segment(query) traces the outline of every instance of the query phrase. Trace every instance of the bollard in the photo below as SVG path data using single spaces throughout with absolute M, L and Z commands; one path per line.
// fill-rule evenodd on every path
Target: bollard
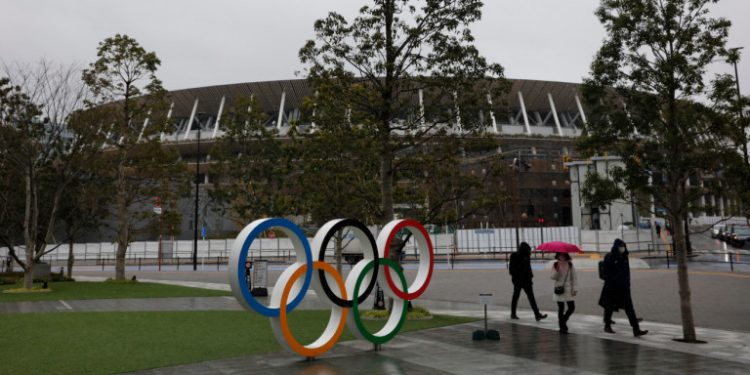
M 734 272 L 733 261 L 733 254 L 729 254 L 730 268 L 731 272 Z
M 220 268 L 220 258 L 218 255 L 216 258 L 216 262 L 217 270 L 221 269 Z
M 180 261 L 179 255 L 177 258 L 176 256 L 177 262 L 177 269 L 178 271 L 180 266 L 180 262 L 179 259 Z
M 665 254 L 666 254 L 667 266 L 668 270 L 670 267 L 669 254 L 669 250 L 666 250 Z
M 140 272 L 141 268 L 141 262 L 142 258 L 140 256 L 138 259 L 138 269 Z

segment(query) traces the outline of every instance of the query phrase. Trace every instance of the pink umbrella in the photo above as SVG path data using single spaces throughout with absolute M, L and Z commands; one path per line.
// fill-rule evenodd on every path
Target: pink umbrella
M 579 246 L 572 244 L 559 241 L 552 241 L 539 245 L 536 249 L 546 252 L 567 253 L 583 253 L 583 250 Z

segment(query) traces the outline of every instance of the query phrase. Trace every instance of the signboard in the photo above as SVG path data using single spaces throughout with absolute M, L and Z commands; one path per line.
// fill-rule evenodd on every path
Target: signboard
M 252 272 L 252 286 L 255 290 L 255 288 L 267 288 L 268 272 L 268 261 L 264 260 L 256 260 L 253 265 Z
M 479 296 L 479 301 L 480 305 L 489 305 L 493 304 L 493 294 L 489 293 L 480 293 Z
M 153 208 L 153 212 L 158 215 L 161 215 L 162 213 L 162 208 L 158 206 L 154 207 Z

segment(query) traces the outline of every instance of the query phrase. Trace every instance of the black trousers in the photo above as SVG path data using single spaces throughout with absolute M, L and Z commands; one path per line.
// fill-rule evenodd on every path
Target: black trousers
M 622 308 L 625 312 L 629 320 L 629 322 L 634 331 L 640 330 L 639 325 L 632 301 L 633 300 L 628 300 Z M 609 325 L 606 323 L 611 321 L 614 310 L 613 308 L 605 308 L 604 315 L 604 319 L 605 325 Z
M 575 310 L 575 301 L 567 301 L 567 305 L 568 309 L 565 312 L 565 302 L 557 302 L 558 308 L 558 319 L 560 328 L 567 328 L 566 323 Z
M 533 287 L 531 283 L 527 284 L 514 284 L 514 290 L 512 298 L 511 310 L 512 316 L 516 315 L 518 300 L 519 300 L 521 289 L 525 292 L 528 298 L 531 307 L 535 315 L 535 317 L 540 315 L 539 310 L 536 303 L 533 291 Z

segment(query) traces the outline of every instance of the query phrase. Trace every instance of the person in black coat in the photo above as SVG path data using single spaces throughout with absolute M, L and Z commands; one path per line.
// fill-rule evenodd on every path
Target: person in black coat
M 509 264 L 509 269 L 514 287 L 511 308 L 511 319 L 519 319 L 516 313 L 518 301 L 522 289 L 526 294 L 537 321 L 546 318 L 547 314 L 540 313 L 536 303 L 533 291 L 533 285 L 532 281 L 533 275 L 531 268 L 530 261 L 531 247 L 525 242 L 521 242 L 517 251 L 511 254 Z
M 625 242 L 620 239 L 616 239 L 610 253 L 605 256 L 603 267 L 603 272 L 604 284 L 598 304 L 604 308 L 604 314 L 605 332 L 610 333 L 615 333 L 611 328 L 613 312 L 617 311 L 621 308 L 624 309 L 633 330 L 633 334 L 637 337 L 647 334 L 648 330 L 641 330 L 639 326 L 639 321 L 634 310 L 630 288 L 630 273 L 627 248 Z

